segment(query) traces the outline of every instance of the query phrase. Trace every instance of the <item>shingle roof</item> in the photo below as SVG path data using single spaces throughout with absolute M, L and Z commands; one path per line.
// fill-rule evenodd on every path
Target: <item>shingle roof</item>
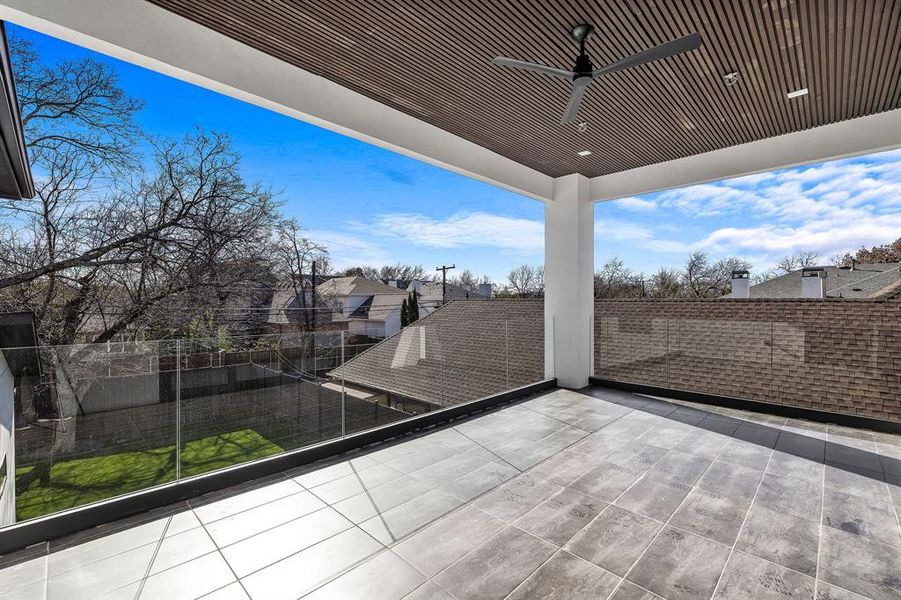
M 495 299 L 451 302 L 352 359 L 328 375 L 359 385 L 438 405 L 445 406 L 472 400 L 544 379 L 543 301 L 539 299 Z
M 378 281 L 370 280 L 360 276 L 352 276 L 348 277 L 336 277 L 322 283 L 317 287 L 317 292 L 321 295 L 326 296 L 330 295 L 335 296 L 370 296 L 378 294 L 395 294 L 407 296 L 408 292 L 384 284 Z
M 823 267 L 826 271 L 825 286 L 827 298 L 877 298 L 889 296 L 901 291 L 901 263 L 859 264 L 853 270 L 834 266 Z M 799 298 L 801 291 L 801 269 L 749 287 L 750 298 Z

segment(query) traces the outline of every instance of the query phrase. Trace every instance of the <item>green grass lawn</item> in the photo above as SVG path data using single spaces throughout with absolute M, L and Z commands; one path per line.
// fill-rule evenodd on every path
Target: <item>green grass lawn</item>
M 24 466 L 16 469 L 16 498 L 17 520 L 24 520 L 158 485 L 175 480 L 175 446 L 171 445 L 147 451 L 138 451 Z M 249 428 L 193 440 L 184 445 L 181 452 L 182 476 L 187 477 L 283 452 L 282 448 Z

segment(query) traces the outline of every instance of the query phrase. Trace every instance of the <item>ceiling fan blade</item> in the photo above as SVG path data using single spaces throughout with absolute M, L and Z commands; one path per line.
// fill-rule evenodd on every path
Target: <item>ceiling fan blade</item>
M 629 57 L 593 71 L 591 76 L 596 77 L 665 58 L 696 49 L 702 45 L 702 38 L 697 32 L 637 53 Z
M 572 80 L 575 74 L 573 72 L 565 70 L 534 63 L 498 56 L 491 61 L 496 65 L 523 69 L 548 75 L 566 78 Z
M 573 87 L 567 107 L 561 119 L 561 124 L 565 125 L 574 121 L 577 116 L 581 100 L 588 86 L 593 81 L 591 77 L 585 76 L 574 80 Z

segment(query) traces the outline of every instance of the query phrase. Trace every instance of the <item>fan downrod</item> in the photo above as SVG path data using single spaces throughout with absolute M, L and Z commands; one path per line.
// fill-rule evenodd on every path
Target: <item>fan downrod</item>
M 575 42 L 579 43 L 583 47 L 586 40 L 592 34 L 594 30 L 593 26 L 589 24 L 580 24 L 573 27 L 570 32 L 571 36 Z

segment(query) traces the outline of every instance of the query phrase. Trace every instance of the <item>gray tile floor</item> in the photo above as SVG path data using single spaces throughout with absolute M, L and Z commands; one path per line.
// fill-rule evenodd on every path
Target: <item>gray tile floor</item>
M 0 569 L 0 597 L 7 599 L 294 599 L 298 598 L 375 599 L 597 598 L 628 599 L 901 599 L 901 483 L 895 478 L 901 454 L 901 437 L 776 417 L 665 401 L 612 390 L 591 389 L 587 394 L 558 390 L 504 409 L 327 466 L 291 473 L 245 491 L 192 502 L 187 510 Z

